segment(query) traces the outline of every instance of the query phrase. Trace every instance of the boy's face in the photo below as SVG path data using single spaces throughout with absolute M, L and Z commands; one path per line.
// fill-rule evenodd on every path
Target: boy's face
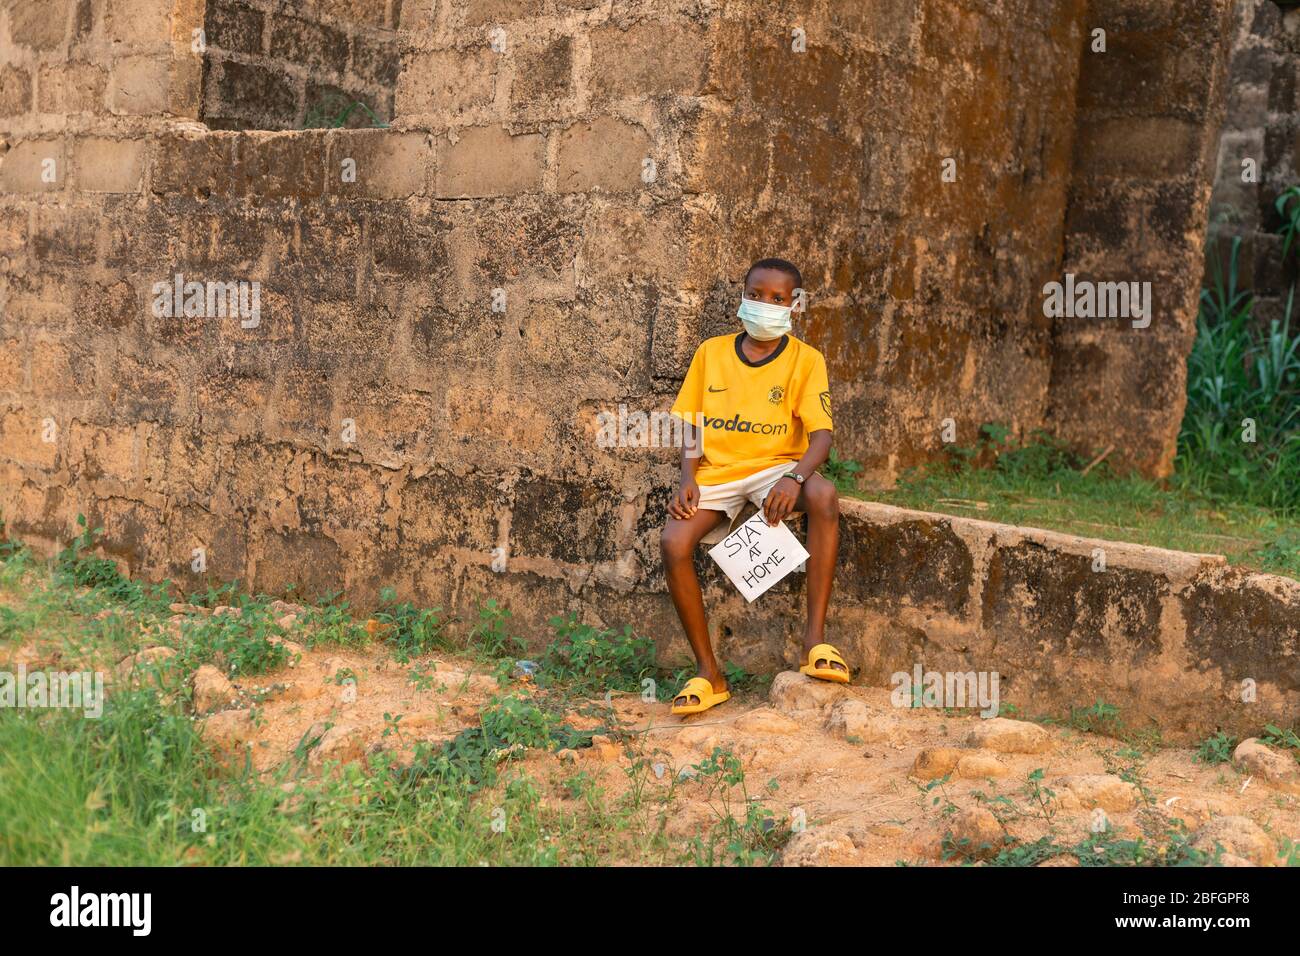
M 744 294 L 744 298 L 756 300 L 785 307 L 793 306 L 795 297 L 795 286 L 794 277 L 783 271 L 767 268 L 759 268 L 751 272 L 746 283 Z

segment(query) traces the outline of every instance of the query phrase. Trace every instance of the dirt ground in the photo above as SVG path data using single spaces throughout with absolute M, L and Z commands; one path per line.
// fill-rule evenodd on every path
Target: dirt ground
M 1013 837 L 1022 845 L 1050 836 L 1059 845 L 1074 845 L 1108 829 L 1117 840 L 1145 839 L 1155 847 L 1169 831 L 1210 854 L 1222 845 L 1221 865 L 1285 865 L 1291 841 L 1300 840 L 1300 781 L 1291 754 L 1249 755 L 1240 744 L 1236 761 L 1211 765 L 1196 761 L 1192 749 L 1146 748 L 1061 726 L 891 706 L 888 689 L 825 683 L 788 671 L 776 676 L 767 695 L 742 694 L 704 714 L 678 719 L 665 704 L 624 693 L 571 709 L 567 722 L 576 729 L 610 728 L 579 751 L 529 751 L 514 763 L 546 786 L 542 800 L 561 808 L 567 798 L 561 781 L 582 770 L 614 797 L 633 784 L 627 771 L 637 761 L 649 787 L 676 787 L 664 833 L 684 840 L 718 819 L 719 803 L 688 770 L 724 747 L 743 761 L 748 791 L 794 831 L 780 858 L 785 865 L 953 864 L 991 857 Z M 328 761 L 364 761 L 383 749 L 408 756 L 418 741 L 439 742 L 477 724 L 479 709 L 504 689 L 480 665 L 450 656 L 413 662 L 429 676 L 423 688 L 412 683 L 410 668 L 399 664 L 381 647 L 354 652 L 293 646 L 297 662 L 271 675 L 228 683 L 210 667 L 196 674 L 195 708 L 213 711 L 203 719 L 205 736 L 231 754 L 247 750 L 257 770 L 268 771 L 289 758 L 304 740 L 314 741 L 309 766 L 322 769 Z M 1039 865 L 1078 865 L 1077 857 L 1057 854 Z M 131 667 L 127 660 L 117 665 L 119 680 Z M 743 820 L 746 808 L 733 804 L 730 811 Z M 519 681 L 514 689 L 530 694 L 532 685 Z

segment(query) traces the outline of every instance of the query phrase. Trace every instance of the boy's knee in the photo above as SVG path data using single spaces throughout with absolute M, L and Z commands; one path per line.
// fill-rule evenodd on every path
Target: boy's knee
M 660 544 L 661 556 L 666 562 L 692 558 L 695 544 L 681 522 L 670 521 L 661 532 Z
M 834 484 L 828 480 L 823 479 L 815 483 L 810 483 L 804 490 L 809 513 L 821 518 L 833 518 L 838 516 L 838 494 Z

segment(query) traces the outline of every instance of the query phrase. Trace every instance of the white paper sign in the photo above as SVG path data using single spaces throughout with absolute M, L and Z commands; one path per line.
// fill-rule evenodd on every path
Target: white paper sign
M 767 524 L 760 509 L 708 552 L 750 603 L 807 560 L 809 554 L 783 521 L 774 527 Z

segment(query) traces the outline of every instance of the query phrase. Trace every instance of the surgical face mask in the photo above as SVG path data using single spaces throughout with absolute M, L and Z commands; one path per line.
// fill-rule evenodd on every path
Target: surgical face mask
M 779 338 L 790 331 L 792 306 L 781 306 L 752 299 L 743 298 L 736 315 L 741 319 L 747 334 L 752 338 L 759 341 L 766 341 Z

